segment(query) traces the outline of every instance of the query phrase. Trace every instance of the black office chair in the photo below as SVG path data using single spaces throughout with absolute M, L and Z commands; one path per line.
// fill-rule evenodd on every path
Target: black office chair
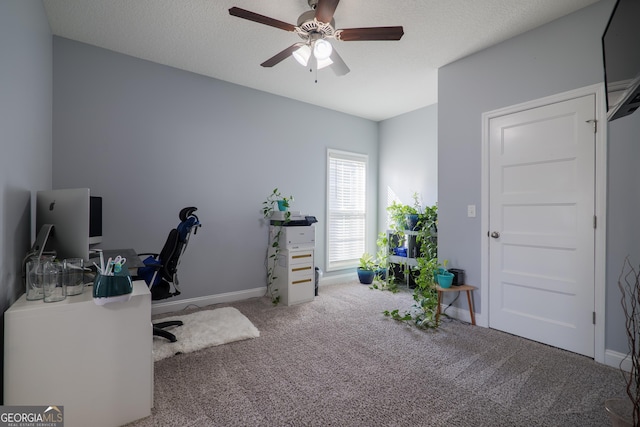
M 180 295 L 179 282 L 177 274 L 181 256 L 186 249 L 191 233 L 196 234 L 198 229 L 201 225 L 198 218 L 194 213 L 198 209 L 194 207 L 186 207 L 179 212 L 180 223 L 177 227 L 171 230 L 160 253 L 138 253 L 143 259 L 145 266 L 138 269 L 137 278 L 145 281 L 149 287 L 153 300 L 160 300 Z M 153 324 L 153 335 L 164 337 L 172 342 L 177 342 L 177 337 L 164 329 L 165 328 L 184 325 L 182 321 L 168 321 Z

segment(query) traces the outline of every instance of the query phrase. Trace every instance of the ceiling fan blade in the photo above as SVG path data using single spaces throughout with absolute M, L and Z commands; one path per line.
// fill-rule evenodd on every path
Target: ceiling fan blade
M 337 76 L 342 76 L 350 72 L 349 68 L 334 48 L 330 57 L 333 62 L 330 67 L 334 72 Z
M 353 28 L 338 30 L 336 38 L 342 41 L 356 41 L 379 40 L 400 40 L 404 33 L 402 26 L 392 26 L 388 27 Z
M 315 18 L 319 21 L 325 23 L 331 23 L 333 16 L 339 2 L 339 0 L 319 0 L 316 7 L 316 11 Z
M 281 21 L 262 15 L 246 10 L 237 7 L 233 7 L 229 9 L 230 15 L 245 19 L 288 31 L 292 32 L 295 30 L 295 26 L 291 24 Z
M 304 44 L 302 43 L 295 43 L 267 60 L 260 64 L 263 67 L 272 67 L 276 65 L 288 57 L 301 46 Z

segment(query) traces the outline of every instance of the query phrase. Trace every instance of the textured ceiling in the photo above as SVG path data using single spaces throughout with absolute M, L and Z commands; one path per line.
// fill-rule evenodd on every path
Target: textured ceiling
M 405 34 L 400 41 L 331 41 L 352 72 L 339 78 L 328 68 L 314 73 L 289 58 L 272 68 L 263 68 L 259 64 L 299 40 L 296 34 L 229 15 L 228 8 L 235 6 L 296 25 L 299 14 L 309 10 L 305 0 L 43 0 L 53 34 L 152 61 L 376 121 L 402 114 L 437 102 L 437 68 L 596 2 L 590 0 L 341 0 L 335 13 L 336 29 L 347 28 L 403 25 Z

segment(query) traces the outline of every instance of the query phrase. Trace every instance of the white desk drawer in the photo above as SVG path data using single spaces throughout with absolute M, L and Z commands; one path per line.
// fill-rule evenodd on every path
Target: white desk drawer
M 313 264 L 301 264 L 299 265 L 292 265 L 290 268 L 290 273 L 291 277 L 302 276 L 309 276 L 309 277 L 313 276 L 314 270 Z
M 313 266 L 313 251 L 297 251 L 290 253 L 289 258 L 289 265 L 293 266 L 294 265 L 302 264 L 306 263 Z

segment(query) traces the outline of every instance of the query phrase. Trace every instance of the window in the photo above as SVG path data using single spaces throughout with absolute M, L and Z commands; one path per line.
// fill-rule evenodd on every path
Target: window
M 368 156 L 364 155 L 334 150 L 329 149 L 327 159 L 327 216 L 328 220 L 327 229 L 327 270 L 336 270 L 355 266 L 365 250 L 365 229 L 366 217 L 365 213 L 366 201 L 366 177 Z

